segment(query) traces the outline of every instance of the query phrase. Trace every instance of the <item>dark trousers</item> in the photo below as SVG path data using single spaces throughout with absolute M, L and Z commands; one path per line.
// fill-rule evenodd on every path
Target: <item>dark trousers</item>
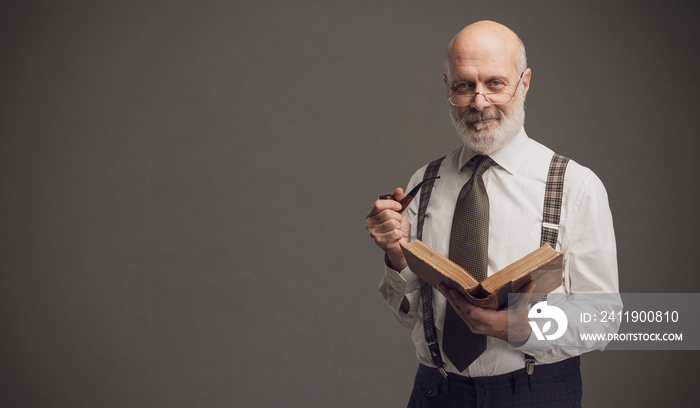
M 501 375 L 471 378 L 448 373 L 448 378 L 444 379 L 437 369 L 420 365 L 417 372 L 413 390 L 408 406 L 410 408 L 453 407 L 496 408 L 531 408 L 581 408 L 582 388 L 579 357 L 574 357 L 557 363 L 535 366 L 533 374 L 528 376 L 524 369 Z

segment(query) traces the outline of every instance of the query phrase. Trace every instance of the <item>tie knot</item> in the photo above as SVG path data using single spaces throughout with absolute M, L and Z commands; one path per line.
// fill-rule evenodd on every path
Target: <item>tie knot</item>
M 483 173 L 495 162 L 488 156 L 482 155 L 476 155 L 474 158 L 475 163 L 475 167 L 474 174 L 480 177 L 484 174 Z

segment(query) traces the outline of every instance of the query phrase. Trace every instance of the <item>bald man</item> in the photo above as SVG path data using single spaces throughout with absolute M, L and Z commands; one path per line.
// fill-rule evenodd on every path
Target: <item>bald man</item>
M 515 33 L 503 25 L 487 20 L 468 25 L 450 41 L 445 57 L 444 79 L 451 119 L 462 141 L 461 145 L 442 159 L 423 166 L 410 179 L 407 189 L 414 187 L 424 178 L 427 168 L 441 177 L 433 185 L 422 221 L 422 241 L 444 255 L 452 257 L 456 243 L 450 241 L 462 218 L 455 215 L 461 190 L 480 188 L 487 196 L 486 273 L 491 275 L 539 247 L 542 234 L 545 187 L 554 152 L 529 137 L 524 130 L 524 102 L 530 87 L 532 72 L 527 66 L 524 45 Z M 399 321 L 411 329 L 419 366 L 408 407 L 494 406 L 499 407 L 580 407 L 582 394 L 578 355 L 584 350 L 555 347 L 543 350 L 531 346 L 535 340 L 527 318 L 527 306 L 523 301 L 509 311 L 517 317 L 508 324 L 508 310 L 486 310 L 475 307 L 455 291 L 442 287 L 422 296 L 420 279 L 408 268 L 399 244 L 417 238 L 419 218 L 419 199 L 414 200 L 403 213 L 397 201 L 384 199 L 375 201 L 367 215 L 366 227 L 374 241 L 385 253 L 385 274 L 378 289 Z M 564 253 L 565 264 L 562 285 L 552 293 L 600 292 L 618 293 L 616 250 L 612 219 L 604 186 L 592 171 L 571 160 L 566 168 L 556 249 Z M 435 329 L 436 345 L 426 340 L 427 325 Z M 477 355 L 466 358 L 460 354 L 462 349 L 478 349 Z M 398 187 L 393 194 L 395 200 L 403 199 L 404 191 Z M 531 282 L 522 289 L 525 294 L 537 290 Z M 467 334 L 454 328 L 458 325 L 466 327 Z M 432 311 L 433 320 L 424 319 Z M 421 305 L 427 298 L 429 307 Z

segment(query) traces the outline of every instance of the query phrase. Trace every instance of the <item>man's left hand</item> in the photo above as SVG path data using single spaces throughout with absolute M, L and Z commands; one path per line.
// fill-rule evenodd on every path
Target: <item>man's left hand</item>
M 499 310 L 483 309 L 468 302 L 462 294 L 442 283 L 437 288 L 450 303 L 456 312 L 473 333 L 491 336 L 507 341 L 516 347 L 525 343 L 529 338 L 531 331 L 527 316 L 528 312 L 527 306 L 530 300 L 536 283 L 532 281 L 521 288 L 520 293 L 525 295 L 519 297 L 516 303 L 505 309 Z M 509 326 L 509 316 L 511 321 Z

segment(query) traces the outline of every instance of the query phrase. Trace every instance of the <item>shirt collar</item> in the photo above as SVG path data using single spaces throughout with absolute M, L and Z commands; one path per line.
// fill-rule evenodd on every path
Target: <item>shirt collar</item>
M 489 155 L 498 165 L 510 173 L 514 175 L 525 157 L 525 151 L 529 139 L 523 127 L 520 130 L 516 135 L 509 143 Z M 459 171 L 477 154 L 466 146 L 463 146 L 459 160 Z

